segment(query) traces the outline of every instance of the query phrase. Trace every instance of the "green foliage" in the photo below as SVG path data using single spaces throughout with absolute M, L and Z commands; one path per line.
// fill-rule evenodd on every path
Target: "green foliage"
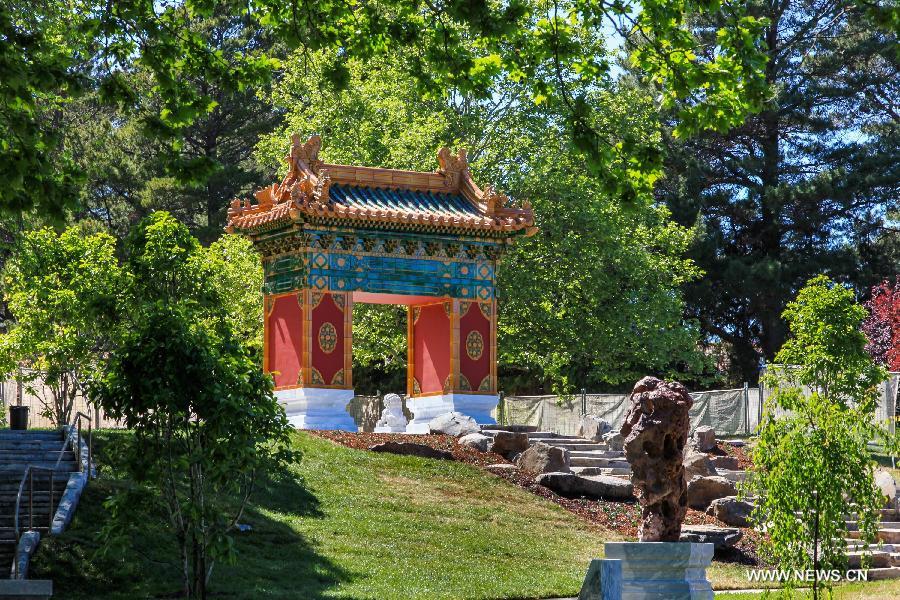
M 58 424 L 69 423 L 75 396 L 84 393 L 87 382 L 99 366 L 111 343 L 107 324 L 117 311 L 124 279 L 115 254 L 115 241 L 111 236 L 101 233 L 87 235 L 73 228 L 59 235 L 47 228 L 24 233 L 3 272 L 3 289 L 8 308 L 15 321 L 0 339 L 0 362 L 4 375 L 14 375 L 29 387 L 39 380 L 49 389 L 52 397 L 45 405 L 45 412 Z
M 418 101 L 417 85 L 394 62 L 348 63 L 348 82 L 343 92 L 330 89 L 327 77 L 328 55 L 294 60 L 274 93 L 273 103 L 286 109 L 286 127 L 261 140 L 259 162 L 275 164 L 282 156 L 289 131 L 324 134 L 323 158 L 331 162 L 433 170 L 436 150 L 443 145 L 466 147 L 474 178 L 532 203 L 541 232 L 531 238 L 518 238 L 499 269 L 501 375 L 506 384 L 528 392 L 545 386 L 568 392 L 579 387 L 618 386 L 651 372 L 697 378 L 706 368 L 696 348 L 696 326 L 682 320 L 683 303 L 678 287 L 700 274 L 683 256 L 694 233 L 669 221 L 668 212 L 646 195 L 625 204 L 591 173 L 583 155 L 565 140 L 565 122 L 556 111 L 530 103 L 527 87 L 509 86 L 487 101 L 459 92 L 424 102 Z M 394 312 L 364 307 L 354 313 L 354 367 L 385 378 L 368 386 L 370 392 L 398 383 L 390 377 L 405 366 L 404 319 Z M 651 98 L 634 86 L 624 86 L 591 96 L 597 126 L 650 143 L 659 143 Z
M 846 568 L 846 535 L 845 513 L 856 512 L 860 538 L 867 542 L 875 541 L 878 512 L 885 502 L 873 480 L 874 463 L 866 443 L 885 434 L 881 424 L 874 421 L 879 384 L 887 374 L 874 364 L 864 349 L 865 339 L 858 329 L 867 312 L 854 301 L 853 292 L 823 276 L 810 280 L 784 312 L 792 335 L 775 358 L 781 364 L 771 367 L 766 384 L 773 387 L 759 430 L 759 440 L 753 454 L 755 470 L 749 483 L 758 500 L 753 519 L 769 533 L 764 547 L 765 555 L 785 569 L 837 569 Z M 813 590 L 816 597 L 820 583 L 816 581 Z
M 154 213 L 131 231 L 126 247 L 127 285 L 123 292 L 122 316 L 116 328 L 116 344 L 90 388 L 90 395 L 112 418 L 121 419 L 135 434 L 123 455 L 124 467 L 136 484 L 106 502 L 112 518 L 104 532 L 108 549 L 120 549 L 143 523 L 135 522 L 133 509 L 151 498 L 164 512 L 180 552 L 185 596 L 204 598 L 214 562 L 234 559 L 232 532 L 261 473 L 274 473 L 291 461 L 288 421 L 273 394 L 271 379 L 260 370 L 256 360 L 242 342 L 239 323 L 225 305 L 234 298 L 220 293 L 235 278 L 234 265 L 224 266 L 230 251 L 239 255 L 240 243 L 228 239 L 212 250 L 204 250 L 184 226 L 166 213 Z M 239 498 L 236 508 L 223 500 Z
M 402 71 L 416 81 L 419 96 L 439 97 L 451 88 L 481 99 L 490 98 L 496 84 L 505 80 L 525 87 L 528 102 L 553 106 L 565 115 L 566 132 L 588 156 L 587 166 L 625 196 L 646 193 L 659 168 L 659 155 L 639 138 L 620 138 L 596 126 L 590 91 L 610 80 L 613 64 L 595 49 L 609 24 L 626 41 L 633 62 L 656 87 L 665 106 L 679 99 L 683 133 L 735 125 L 758 104 L 761 86 L 760 19 L 747 15 L 741 2 L 691 3 L 680 0 L 625 2 L 518 0 L 509 3 L 472 0 L 442 2 L 385 0 L 375 3 L 350 3 L 332 0 L 238 0 L 150 3 L 139 0 L 58 2 L 50 0 L 0 6 L 0 31 L 7 42 L 0 64 L 4 110 L 0 115 L 0 147 L 8 186 L 0 199 L 2 207 L 20 209 L 37 204 L 57 214 L 75 198 L 71 187 L 79 173 L 53 122 L 61 105 L 92 89 L 105 104 L 140 113 L 142 129 L 162 144 L 168 174 L 182 181 L 204 181 L 219 163 L 215 153 L 186 154 L 181 150 L 192 137 L 191 127 L 220 109 L 222 98 L 215 90 L 233 94 L 266 86 L 281 63 L 266 44 L 247 44 L 240 52 L 228 52 L 202 23 L 221 18 L 304 55 L 326 50 L 331 57 L 322 74 L 339 89 L 350 83 L 351 60 L 365 63 L 389 56 L 403 57 Z M 705 45 L 684 26 L 692 14 L 722 12 L 728 16 L 716 31 L 716 45 Z M 129 75 L 137 69 L 145 71 L 157 111 L 141 110 L 143 90 Z
M 262 297 L 263 271 L 259 256 L 248 239 L 242 236 L 225 234 L 205 249 L 206 258 L 216 276 L 211 279 L 211 284 L 215 290 L 226 313 L 226 318 L 229 327 L 246 348 L 261 361 L 263 344 Z
M 770 21 L 764 28 L 767 60 L 764 73 L 771 97 L 739 127 L 726 132 L 706 132 L 687 140 L 667 138 L 666 176 L 656 190 L 680 224 L 698 227 L 697 241 L 690 254 L 707 276 L 685 287 L 689 315 L 698 319 L 707 338 L 728 348 L 733 383 L 756 380 L 761 359 L 771 361 L 786 339 L 787 328 L 781 312 L 805 282 L 819 272 L 852 284 L 861 295 L 867 295 L 872 286 L 899 273 L 900 265 L 896 228 L 888 216 L 900 199 L 900 150 L 896 101 L 900 94 L 898 28 L 881 28 L 870 18 L 874 7 L 897 10 L 895 2 L 877 2 L 867 6 L 847 0 L 792 0 L 778 3 L 750 2 L 748 10 Z M 712 31 L 724 24 L 720 14 L 693 22 L 694 30 L 710 44 L 716 43 Z M 683 124 L 683 113 L 672 113 L 668 124 L 675 130 Z

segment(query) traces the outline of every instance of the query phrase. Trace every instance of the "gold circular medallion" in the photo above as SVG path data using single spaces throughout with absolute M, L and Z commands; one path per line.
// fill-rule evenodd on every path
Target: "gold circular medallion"
M 469 358 L 473 360 L 478 360 L 482 356 L 484 348 L 484 341 L 480 332 L 473 330 L 467 335 L 466 342 L 466 351 Z
M 327 322 L 320 327 L 318 335 L 319 345 L 323 352 L 329 354 L 334 351 L 337 343 L 337 333 L 333 323 Z

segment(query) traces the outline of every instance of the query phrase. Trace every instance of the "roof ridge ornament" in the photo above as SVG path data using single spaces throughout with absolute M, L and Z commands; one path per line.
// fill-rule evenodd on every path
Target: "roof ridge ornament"
M 444 146 L 440 149 L 437 156 L 439 167 L 437 172 L 444 175 L 446 186 L 453 189 L 457 189 L 461 182 L 462 178 L 468 175 L 467 152 L 465 148 L 460 148 L 455 157 L 449 147 Z
M 292 144 L 290 154 L 286 159 L 289 163 L 291 174 L 298 174 L 302 169 L 300 163 L 301 161 L 307 168 L 316 174 L 323 161 L 319 160 L 318 155 L 322 145 L 322 141 L 320 136 L 316 134 L 312 135 L 304 143 L 302 137 L 299 133 L 295 133 L 290 136 Z

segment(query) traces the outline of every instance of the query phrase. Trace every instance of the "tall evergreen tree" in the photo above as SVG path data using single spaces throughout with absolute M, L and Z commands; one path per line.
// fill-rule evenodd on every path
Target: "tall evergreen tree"
M 688 311 L 699 320 L 708 338 L 729 346 L 734 378 L 755 381 L 761 356 L 770 361 L 785 340 L 786 326 L 781 316 L 787 302 L 810 276 L 823 272 L 863 290 L 898 270 L 897 245 L 889 236 L 887 214 L 897 207 L 900 189 L 900 60 L 896 34 L 876 28 L 872 16 L 847 0 L 763 0 L 755 3 L 756 14 L 769 20 L 765 35 L 768 61 L 764 72 L 772 96 L 762 111 L 725 135 L 707 134 L 686 141 L 670 140 L 667 176 L 657 190 L 679 222 L 701 227 L 692 255 L 707 276 L 687 286 Z M 696 30 L 714 32 L 713 23 L 699 23 Z
M 214 106 L 183 129 L 183 140 L 173 147 L 159 138 L 156 123 L 165 109 L 156 89 L 156 78 L 140 66 L 123 76 L 139 91 L 139 104 L 129 109 L 117 108 L 103 101 L 100 93 L 93 93 L 65 107 L 62 118 L 66 123 L 65 141 L 85 177 L 77 218 L 98 219 L 121 238 L 135 222 L 157 210 L 167 210 L 186 225 L 205 244 L 221 236 L 228 202 L 236 196 L 246 196 L 266 182 L 269 175 L 253 159 L 252 152 L 261 135 L 276 127 L 281 118 L 259 88 L 235 90 L 215 80 L 197 76 L 190 81 L 197 94 L 209 98 Z M 241 17 L 219 14 L 194 21 L 190 30 L 199 34 L 228 61 L 238 62 L 240 56 L 262 51 L 276 53 L 270 38 L 252 27 Z

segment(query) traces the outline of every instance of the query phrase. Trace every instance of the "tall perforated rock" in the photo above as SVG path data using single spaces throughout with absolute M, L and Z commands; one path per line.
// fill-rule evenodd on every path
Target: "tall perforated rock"
M 687 510 L 687 491 L 684 476 L 683 456 L 690 425 L 688 412 L 693 402 L 686 388 L 678 382 L 665 382 L 654 377 L 645 377 L 636 384 L 630 397 L 630 406 L 621 429 L 624 440 L 625 456 L 632 468 L 632 482 L 642 510 L 642 520 L 638 538 L 643 542 L 679 542 L 681 526 Z

